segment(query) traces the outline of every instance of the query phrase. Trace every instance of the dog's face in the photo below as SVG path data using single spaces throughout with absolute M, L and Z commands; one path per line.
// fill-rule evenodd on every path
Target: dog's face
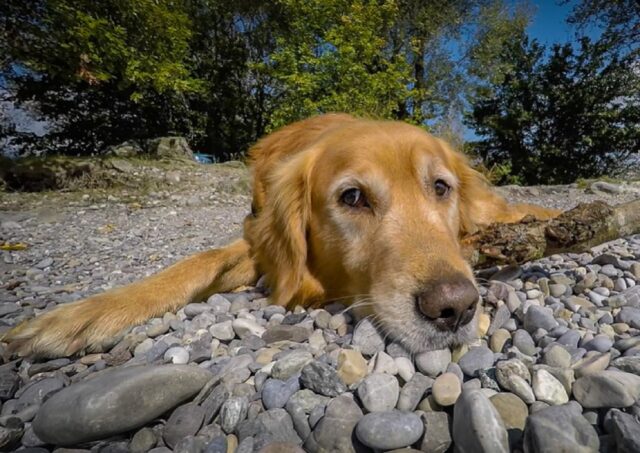
M 470 267 L 463 258 L 459 242 L 460 235 L 471 228 L 473 211 L 481 212 L 484 201 L 482 178 L 468 166 L 463 157 L 417 127 L 395 122 L 376 122 L 360 121 L 326 133 L 308 149 L 292 157 L 273 174 L 270 197 L 254 228 L 249 223 L 250 236 L 257 238 L 256 257 L 271 282 L 275 302 L 282 304 L 306 304 L 336 300 L 353 303 L 361 314 L 369 315 L 385 334 L 399 341 L 414 352 L 463 343 L 475 337 L 478 294 Z
M 330 135 L 322 142 L 309 178 L 310 204 L 307 239 L 309 248 L 308 267 L 312 275 L 321 282 L 327 300 L 351 295 L 357 310 L 372 317 L 384 332 L 415 351 L 442 347 L 467 341 L 475 334 L 475 315 L 478 298 L 470 268 L 462 256 L 458 240 L 461 223 L 460 205 L 464 200 L 457 156 L 439 141 L 416 128 L 395 123 L 365 123 Z

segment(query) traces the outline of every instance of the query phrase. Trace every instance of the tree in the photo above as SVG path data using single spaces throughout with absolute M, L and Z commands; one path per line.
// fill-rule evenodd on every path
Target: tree
M 506 166 L 510 171 L 512 180 L 530 184 L 571 182 L 580 177 L 596 177 L 613 169 L 632 153 L 640 150 L 640 78 L 632 59 L 611 53 L 611 44 L 603 41 L 593 42 L 587 38 L 580 39 L 578 51 L 571 44 L 554 45 L 549 56 L 545 59 L 544 48 L 535 41 L 531 42 L 523 35 L 504 49 L 503 59 L 515 63 L 502 82 L 493 85 L 491 91 L 475 103 L 467 121 L 484 139 L 472 144 L 472 148 L 482 156 L 488 164 Z

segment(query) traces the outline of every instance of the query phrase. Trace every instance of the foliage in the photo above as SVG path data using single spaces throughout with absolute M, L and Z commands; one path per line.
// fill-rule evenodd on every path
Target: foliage
M 604 41 L 594 42 L 582 37 L 577 50 L 572 44 L 554 45 L 547 59 L 544 54 L 545 49 L 535 41 L 530 41 L 523 35 L 504 48 L 503 59 L 513 62 L 513 67 L 502 81 L 493 85 L 490 92 L 477 100 L 467 121 L 484 139 L 475 143 L 473 147 L 489 165 L 506 165 L 511 167 L 511 174 L 530 184 L 571 182 L 577 178 L 598 176 L 613 168 L 630 154 L 640 149 L 640 78 L 628 56 L 623 58 L 611 52 L 613 43 Z

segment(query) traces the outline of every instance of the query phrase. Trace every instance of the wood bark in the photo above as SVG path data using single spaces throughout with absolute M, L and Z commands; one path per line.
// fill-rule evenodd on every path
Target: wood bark
M 465 254 L 475 268 L 484 268 L 496 265 L 519 264 L 558 253 L 583 252 L 599 244 L 633 234 L 640 233 L 640 199 L 613 207 L 601 201 L 580 204 L 573 209 L 565 212 L 553 220 L 541 221 L 528 217 L 516 224 L 494 224 L 487 228 L 462 239 Z

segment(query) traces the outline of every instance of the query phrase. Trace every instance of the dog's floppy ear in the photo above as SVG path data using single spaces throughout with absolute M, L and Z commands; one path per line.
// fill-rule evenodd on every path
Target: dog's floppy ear
M 256 258 L 266 276 L 272 292 L 271 297 L 273 302 L 280 305 L 306 304 L 321 296 L 322 288 L 318 281 L 309 273 L 307 265 L 308 254 L 307 233 L 311 201 L 309 182 L 315 160 L 316 151 L 309 149 L 293 156 L 279 167 L 270 178 L 267 197 L 262 211 L 256 220 L 255 231 L 255 246 Z
M 510 207 L 505 199 L 495 193 L 489 183 L 483 175 L 471 167 L 466 156 L 459 152 L 455 151 L 443 141 L 439 142 L 446 149 L 452 169 L 459 179 L 459 198 L 460 232 L 461 236 L 474 233 L 483 226 L 498 222 L 508 222 L 517 220 L 510 212 Z
M 483 227 L 495 223 L 510 223 L 517 222 L 529 214 L 540 220 L 552 219 L 561 213 L 557 210 L 528 204 L 509 204 L 504 198 L 497 194 L 484 176 L 471 167 L 466 156 L 459 152 L 453 150 L 445 143 L 441 141 L 442 146 L 446 149 L 450 159 L 450 163 L 460 182 L 460 199 L 459 203 L 460 223 L 460 236 L 473 234 Z

